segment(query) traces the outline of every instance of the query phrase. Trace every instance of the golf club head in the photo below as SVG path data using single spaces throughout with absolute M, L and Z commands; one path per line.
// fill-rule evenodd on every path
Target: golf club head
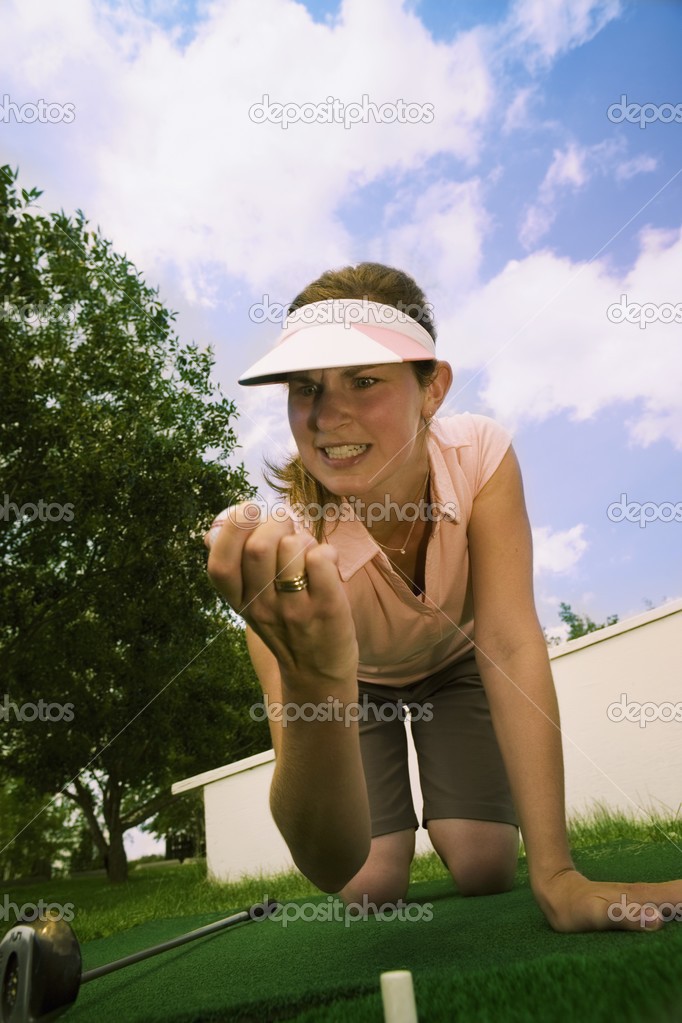
M 69 924 L 62 920 L 40 918 L 34 922 L 18 924 L 7 933 L 0 944 L 0 1023 L 46 1023 L 55 1019 L 75 1001 L 79 991 L 82 963 L 79 944 Z

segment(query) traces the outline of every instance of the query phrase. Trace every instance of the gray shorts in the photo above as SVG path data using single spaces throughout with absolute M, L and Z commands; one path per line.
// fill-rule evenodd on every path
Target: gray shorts
M 423 800 L 422 827 L 429 819 L 457 818 L 496 821 L 519 826 L 506 771 L 493 728 L 487 699 L 473 651 L 441 671 L 407 686 L 396 687 L 359 682 L 359 700 L 367 709 L 359 725 L 362 760 L 368 791 L 373 837 L 419 826 L 412 799 L 407 760 L 407 738 L 403 712 L 398 713 L 388 705 L 409 706 L 413 713 L 409 724 L 416 749 Z

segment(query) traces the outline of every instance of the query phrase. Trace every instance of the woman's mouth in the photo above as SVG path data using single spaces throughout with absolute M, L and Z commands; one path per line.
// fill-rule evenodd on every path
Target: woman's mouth
M 342 467 L 353 465 L 364 455 L 371 445 L 365 444 L 346 444 L 335 446 L 323 447 L 319 449 L 326 463 Z
M 329 458 L 346 458 L 355 456 L 361 454 L 367 449 L 368 445 L 364 444 L 347 444 L 338 446 L 322 448 Z

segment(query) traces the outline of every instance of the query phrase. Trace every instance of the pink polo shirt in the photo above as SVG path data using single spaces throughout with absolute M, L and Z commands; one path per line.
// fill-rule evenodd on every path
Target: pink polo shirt
M 404 686 L 431 675 L 473 650 L 474 627 L 467 530 L 475 497 L 497 469 L 512 440 L 510 432 L 485 415 L 464 413 L 432 421 L 426 444 L 431 472 L 431 502 L 441 509 L 442 518 L 435 518 L 427 547 L 424 595 L 416 596 L 360 521 L 352 518 L 351 505 L 343 501 L 347 514 L 325 528 L 326 540 L 339 551 L 338 568 L 350 601 L 360 650 L 359 680 L 394 686 Z

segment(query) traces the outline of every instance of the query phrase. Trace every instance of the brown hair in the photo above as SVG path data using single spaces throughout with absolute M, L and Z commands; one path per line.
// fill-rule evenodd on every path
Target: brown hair
M 347 266 L 339 270 L 328 270 L 299 293 L 289 306 L 288 314 L 311 303 L 328 299 L 347 298 L 377 302 L 394 307 L 412 317 L 426 329 L 435 342 L 437 336 L 431 308 L 422 291 L 411 277 L 403 271 L 377 263 L 364 262 L 354 266 Z M 298 454 L 280 466 L 264 460 L 271 477 L 264 470 L 264 477 L 275 492 L 295 506 L 322 508 L 326 505 L 340 505 L 339 497 L 330 493 L 321 483 L 306 470 Z M 431 381 L 437 368 L 437 359 L 427 359 L 409 363 L 421 388 L 425 389 Z M 318 515 L 311 525 L 316 539 L 321 543 L 326 525 L 324 515 Z

